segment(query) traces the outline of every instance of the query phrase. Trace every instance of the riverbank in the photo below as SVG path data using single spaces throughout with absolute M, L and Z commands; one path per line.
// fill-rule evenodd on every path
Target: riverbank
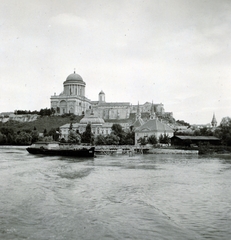
M 195 155 L 199 154 L 199 150 L 188 150 L 180 149 L 168 148 L 170 149 L 166 148 L 153 148 L 147 151 L 149 152 L 146 153 L 153 154 L 197 154 Z
M 142 146 L 137 146 L 127 145 L 125 146 L 119 145 L 115 146 L 96 146 L 95 150 L 96 154 L 104 155 L 119 154 L 127 154 L 131 155 L 136 154 L 197 154 L 195 155 L 199 154 L 199 150 L 197 149 L 179 149 L 172 147 L 164 147 Z
M 161 147 L 145 146 L 123 145 L 96 145 L 95 147 L 95 151 L 96 155 L 102 155 L 123 154 L 127 154 L 131 155 L 138 154 L 171 154 L 200 155 L 223 156 L 228 155 L 226 156 L 231 156 L 231 148 L 226 146 L 202 146 L 195 148 L 197 147 L 187 147 L 183 148 L 171 146 L 167 147 Z M 4 145 L 6 144 L 0 146 L 15 147 L 24 147 L 28 146 L 28 144 L 22 145 L 24 144 L 18 145 Z

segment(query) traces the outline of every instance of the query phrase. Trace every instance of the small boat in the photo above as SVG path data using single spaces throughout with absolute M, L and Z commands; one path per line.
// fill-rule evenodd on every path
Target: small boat
M 83 157 L 94 157 L 95 149 L 96 148 L 91 146 L 87 146 L 72 144 L 65 144 L 57 142 L 35 142 L 37 143 L 33 143 L 30 147 L 26 148 L 27 151 L 32 154 L 40 154 L 52 156 L 64 156 Z

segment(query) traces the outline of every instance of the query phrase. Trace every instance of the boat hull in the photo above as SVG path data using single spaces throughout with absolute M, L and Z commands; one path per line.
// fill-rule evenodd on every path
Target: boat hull
M 93 147 L 89 148 L 75 149 L 53 149 L 37 148 L 29 147 L 26 149 L 29 153 L 34 154 L 40 154 L 52 156 L 64 156 L 81 157 L 94 157 L 95 148 Z

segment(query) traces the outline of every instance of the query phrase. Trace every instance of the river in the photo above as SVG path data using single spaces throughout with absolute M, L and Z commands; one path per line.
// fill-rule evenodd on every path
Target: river
M 133 240 L 158 239 L 174 239 L 178 240 L 197 239 L 231 239 L 231 157 L 227 156 L 219 157 L 205 157 L 185 155 L 135 155 L 130 157 L 126 155 L 98 156 L 94 159 L 76 159 L 65 157 L 46 157 L 29 155 L 24 147 L 0 146 L 0 240 L 11 239 L 48 240 L 52 239 L 59 240 L 68 240 L 77 239 L 90 240 L 129 239 Z

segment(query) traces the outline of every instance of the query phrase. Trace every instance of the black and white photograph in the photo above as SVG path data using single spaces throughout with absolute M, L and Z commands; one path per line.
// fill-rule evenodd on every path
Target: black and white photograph
M 0 155 L 0 240 L 7 240 L 154 240 L 231 240 L 231 231 L 231 0 L 225 0 L 6 0 L 0 0 Z

